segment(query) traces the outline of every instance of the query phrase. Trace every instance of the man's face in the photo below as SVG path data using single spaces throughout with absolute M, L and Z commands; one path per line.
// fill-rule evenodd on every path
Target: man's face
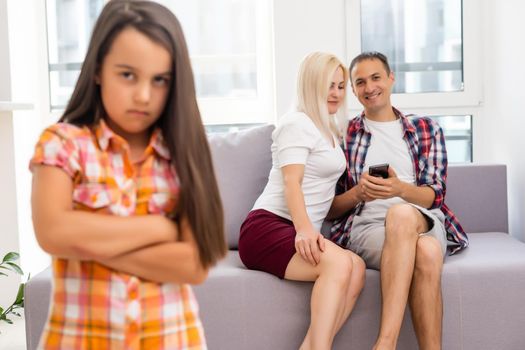
M 390 109 L 391 105 L 390 101 L 391 89 L 394 83 L 394 76 L 391 71 L 389 75 L 382 63 L 379 59 L 365 59 L 355 65 L 350 73 L 350 77 L 354 94 L 363 106 L 366 114 L 376 114 L 380 113 L 386 109 Z

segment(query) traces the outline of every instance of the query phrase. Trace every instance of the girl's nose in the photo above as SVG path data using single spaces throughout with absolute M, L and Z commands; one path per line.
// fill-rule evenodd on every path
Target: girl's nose
M 151 87 L 149 83 L 142 83 L 137 85 L 137 88 L 135 92 L 135 99 L 137 102 L 144 103 L 148 103 L 150 99 L 151 95 Z

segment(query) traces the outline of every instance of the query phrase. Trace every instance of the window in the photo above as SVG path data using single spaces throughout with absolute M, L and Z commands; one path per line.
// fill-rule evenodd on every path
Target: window
M 74 88 L 87 47 L 92 27 L 105 2 L 104 0 L 47 0 L 46 5 L 49 67 L 50 101 L 51 109 L 64 109 Z
M 273 82 L 271 62 L 271 5 L 269 0 L 157 0 L 175 13 L 182 25 L 188 45 L 194 71 L 198 101 L 205 124 L 247 124 L 267 122 L 273 120 L 274 111 L 272 86 Z M 63 109 L 67 103 L 76 82 L 94 22 L 107 0 L 47 0 L 49 68 L 50 76 L 50 97 L 52 109 Z
M 376 1 L 361 1 L 361 44 L 363 51 L 380 51 L 388 57 L 392 68 L 396 75 L 396 83 L 394 87 L 394 93 L 409 93 L 463 91 L 463 78 L 461 0 L 432 0 L 404 1 L 376 0 Z
M 437 121 L 443 130 L 445 138 L 448 160 L 449 164 L 454 163 L 468 163 L 472 162 L 472 116 L 468 115 L 462 116 L 453 116 L 443 115 L 441 116 L 431 116 L 431 118 Z
M 363 51 L 379 51 L 387 55 L 396 79 L 392 96 L 392 103 L 406 113 L 421 114 L 428 110 L 440 124 L 444 131 L 447 144 L 449 163 L 472 162 L 472 122 L 475 112 L 482 102 L 481 97 L 480 61 L 477 57 L 480 50 L 479 27 L 479 4 L 474 0 L 401 0 L 397 1 L 381 0 L 370 1 L 362 0 L 348 0 L 346 4 L 347 22 L 347 43 L 348 61 Z M 350 110 L 361 110 L 361 105 L 352 95 L 349 100 Z
M 364 50 L 376 50 L 387 54 L 394 70 L 397 82 L 393 97 L 395 104 L 402 108 L 427 108 L 461 106 L 477 106 L 481 105 L 481 69 L 479 55 L 481 44 L 479 35 L 480 29 L 480 5 L 474 0 L 400 0 L 395 2 L 384 0 L 369 1 L 361 0 L 347 0 L 346 5 L 346 24 L 348 61 Z M 358 108 L 357 100 L 350 103 L 351 108 Z

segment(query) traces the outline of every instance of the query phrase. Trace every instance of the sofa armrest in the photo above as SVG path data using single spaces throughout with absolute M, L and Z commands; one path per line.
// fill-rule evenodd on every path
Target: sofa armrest
M 457 216 L 461 224 L 467 233 L 486 232 L 503 232 L 508 233 L 507 180 L 506 166 L 499 164 L 466 164 L 464 165 L 451 165 L 448 170 L 447 187 L 445 202 L 449 207 Z
M 49 267 L 43 271 L 31 278 L 25 286 L 24 304 L 24 308 L 26 335 L 27 350 L 33 350 L 37 348 L 39 340 L 46 322 L 49 310 L 52 286 L 52 275 L 51 268 Z

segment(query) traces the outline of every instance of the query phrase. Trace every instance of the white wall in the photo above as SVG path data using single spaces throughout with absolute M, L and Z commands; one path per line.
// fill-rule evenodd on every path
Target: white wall
M 323 51 L 330 52 L 338 56 L 341 60 L 346 61 L 345 30 L 345 0 L 327 0 L 323 1 L 313 0 L 274 0 L 274 48 L 276 109 L 278 117 L 288 111 L 293 104 L 296 88 L 296 76 L 300 62 L 305 55 L 314 51 Z
M 16 192 L 14 162 L 13 117 L 13 113 L 10 111 L 8 106 L 11 101 L 11 83 L 8 30 L 7 13 L 7 4 L 0 0 L 0 53 L 0 97 L 0 102 L 2 102 L 0 109 L 0 221 L 0 260 L 7 253 L 11 251 L 19 252 L 17 220 Z M 8 277 L 0 276 L 0 306 L 5 308 L 11 304 L 14 300 L 20 278 L 10 272 Z
M 0 1 L 0 47 L 2 54 L 0 54 L 0 101 L 10 100 L 11 96 L 10 81 L 10 70 L 9 51 L 5 51 L 8 46 L 8 34 L 7 11 L 7 5 L 4 1 Z
M 8 41 L 0 42 L 1 59 L 8 60 L 10 77 L 9 88 L 10 96 L 13 101 L 29 104 L 30 108 L 26 110 L 15 110 L 12 114 L 11 134 L 15 155 L 12 165 L 9 170 L 16 179 L 16 186 L 11 186 L 10 190 L 15 191 L 17 200 L 9 204 L 15 212 L 10 217 L 17 222 L 17 232 L 13 232 L 11 239 L 15 241 L 21 256 L 20 263 L 25 273 L 34 275 L 46 267 L 50 262 L 49 256 L 40 249 L 35 239 L 32 225 L 30 205 L 31 181 L 31 174 L 28 170 L 29 161 L 32 155 L 37 138 L 45 122 L 49 122 L 48 116 L 49 104 L 47 97 L 47 63 L 45 47 L 45 18 L 36 15 L 43 12 L 45 3 L 40 0 L 20 1 L 16 0 L 0 1 L 6 12 L 10 21 L 5 22 L 0 20 L 1 25 L 5 24 L 8 29 Z M 0 252 L 4 248 L 0 244 Z M 4 79 L 0 84 L 6 84 Z M 3 235 L 1 241 L 5 240 Z
M 524 154 L 525 146 L 525 41 L 522 36 L 525 31 L 525 23 L 522 16 L 525 11 L 525 3 L 521 0 L 513 0 L 497 1 L 485 0 L 480 5 L 484 7 L 484 30 L 482 34 L 484 45 L 483 51 L 481 56 L 484 62 L 484 98 L 485 102 L 482 118 L 479 122 L 479 134 L 475 140 L 480 146 L 479 160 L 483 161 L 503 163 L 508 165 L 508 177 L 509 215 L 510 233 L 525 242 L 525 158 Z

